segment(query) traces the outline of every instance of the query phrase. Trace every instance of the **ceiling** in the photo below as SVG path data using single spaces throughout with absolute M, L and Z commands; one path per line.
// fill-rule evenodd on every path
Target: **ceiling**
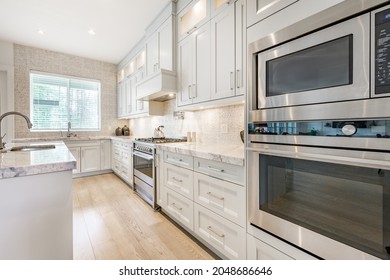
M 171 0 L 0 0 L 0 40 L 70 54 L 117 64 L 121 61 L 137 42 L 143 37 L 146 28 Z M 95 35 L 89 34 L 90 29 L 94 31 Z

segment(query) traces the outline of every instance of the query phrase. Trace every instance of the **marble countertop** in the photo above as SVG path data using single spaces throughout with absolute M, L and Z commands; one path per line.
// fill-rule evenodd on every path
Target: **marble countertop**
M 33 150 L 27 151 L 9 151 L 9 149 L 16 146 L 20 146 L 20 144 L 11 144 L 7 145 L 7 152 L 0 153 L 0 179 L 12 178 L 17 177 L 35 175 L 47 173 L 76 169 L 76 160 L 63 142 L 44 142 L 38 143 L 40 142 L 23 143 L 23 146 L 44 145 L 52 144 L 56 146 L 54 149 Z
M 51 141 L 49 142 L 56 141 L 78 141 L 99 140 L 109 140 L 115 137 L 111 136 L 73 136 L 71 137 L 47 137 L 27 138 L 17 138 L 12 140 L 13 143 L 20 143 L 41 142 L 46 142 Z M 120 137 L 116 137 L 114 138 L 118 138 Z
M 173 143 L 161 144 L 157 145 L 157 149 L 194 156 L 196 157 L 208 159 L 227 163 L 242 166 L 244 166 L 245 162 L 245 149 L 244 144 L 240 145 L 218 144 L 205 144 L 194 142 L 183 142 L 179 143 Z

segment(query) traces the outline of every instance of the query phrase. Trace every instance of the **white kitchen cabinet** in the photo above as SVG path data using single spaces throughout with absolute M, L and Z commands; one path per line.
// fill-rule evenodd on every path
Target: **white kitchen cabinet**
M 123 102 L 122 107 L 122 112 L 123 112 L 122 116 L 129 116 L 132 112 L 132 102 L 133 102 L 132 98 L 131 77 L 128 77 L 123 81 L 124 85 L 124 93 L 122 94 L 123 96 L 121 102 Z
M 217 14 L 223 10 L 228 6 L 230 5 L 234 5 L 234 2 L 237 0 L 211 0 L 211 5 L 210 9 L 211 17 L 212 18 Z
M 246 221 L 246 196 L 245 187 L 215 178 L 196 172 L 194 172 L 194 181 L 193 185 L 194 193 L 194 201 L 199 204 L 243 227 L 245 227 Z
M 77 161 L 76 167 L 77 168 L 73 170 L 73 174 L 77 177 L 93 174 L 100 174 L 110 172 L 111 168 L 109 159 L 111 152 L 110 144 L 110 140 L 79 140 L 81 141 L 73 140 L 68 140 L 64 142 L 68 148 Z
M 248 27 L 270 16 L 292 4 L 299 0 L 248 0 L 247 3 L 248 8 L 247 13 L 247 25 Z
M 174 191 L 169 188 L 163 188 L 162 191 L 163 200 L 166 202 L 165 205 L 164 210 L 180 224 L 190 231 L 194 231 L 193 207 L 194 204 L 193 201 L 181 195 Z
M 81 172 L 88 172 L 99 171 L 100 169 L 100 160 L 101 162 L 100 155 L 100 151 L 101 149 L 99 144 L 95 145 L 87 146 L 84 146 L 80 148 L 81 158 Z
M 162 69 L 173 71 L 174 69 L 173 56 L 174 58 L 173 35 L 173 19 L 172 15 L 146 40 L 146 77 L 150 76 Z
M 220 99 L 244 94 L 246 88 L 245 84 L 246 78 L 246 27 L 245 23 L 246 17 L 246 13 L 245 0 L 230 1 L 227 7 L 211 20 L 211 48 L 212 52 L 211 59 L 211 71 L 212 75 L 211 84 L 211 99 Z
M 238 259 L 242 260 L 246 259 L 246 233 L 245 229 L 218 215 L 204 207 L 194 203 L 194 230 L 195 234 L 218 251 L 229 259 Z
M 160 178 L 158 182 L 158 202 L 164 212 L 181 225 L 221 257 L 231 259 L 246 259 L 246 190 L 243 185 L 244 167 L 217 161 L 200 158 L 185 154 L 168 151 L 157 150 L 157 156 L 159 163 L 157 167 Z M 238 185 L 229 181 L 240 182 Z
M 178 14 L 177 19 L 178 37 L 178 41 L 180 41 L 195 31 L 206 22 L 210 19 L 210 0 L 193 0 L 182 10 Z
M 126 102 L 125 83 L 123 79 L 117 86 L 117 117 L 119 118 L 123 118 L 126 114 L 126 108 L 125 106 Z
M 192 170 L 190 170 L 175 166 L 168 163 L 165 163 L 162 168 L 163 184 L 167 187 L 184 196 L 192 200 L 193 198 L 193 174 Z
M 76 168 L 72 170 L 73 174 L 77 174 L 80 173 L 80 163 L 81 165 L 80 156 L 80 147 L 68 147 L 69 151 L 71 152 L 73 156 L 76 160 Z
M 202 102 L 210 100 L 210 62 L 211 64 L 210 57 L 211 54 L 210 49 L 210 23 L 208 22 L 194 32 L 189 36 L 179 43 L 178 48 L 179 63 L 178 65 L 179 89 L 177 104 L 179 107 L 185 105 Z
M 107 140 L 101 140 L 100 146 L 101 148 L 101 154 L 100 152 L 101 158 L 101 170 L 107 170 L 111 169 L 111 140 Z
M 230 6 L 211 20 L 211 51 L 212 49 L 211 70 L 212 75 L 211 84 L 211 99 L 219 99 L 234 96 L 236 87 L 235 82 L 236 71 L 235 70 L 235 9 L 234 5 L 230 5 Z
M 132 143 L 114 139 L 112 139 L 112 169 L 116 175 L 117 175 L 127 183 L 132 186 L 133 182 L 133 170 L 132 147 Z

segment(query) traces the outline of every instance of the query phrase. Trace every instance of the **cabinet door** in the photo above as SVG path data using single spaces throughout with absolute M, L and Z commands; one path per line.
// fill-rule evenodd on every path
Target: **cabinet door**
M 177 105 L 180 106 L 187 105 L 192 103 L 192 99 L 190 97 L 190 93 L 192 84 L 193 68 L 193 38 L 190 36 L 185 39 L 179 43 L 178 48 L 178 86 Z
M 248 14 L 247 23 L 247 27 L 248 27 L 266 18 L 299 0 L 247 0 L 247 16 Z
M 123 81 L 122 82 L 118 84 L 117 91 L 117 105 L 118 113 L 117 111 L 118 118 L 120 118 L 124 116 L 125 108 L 125 88 L 124 89 L 125 84 Z
M 235 95 L 241 95 L 245 94 L 246 88 L 246 44 L 247 40 L 246 35 L 246 0 L 238 0 L 235 4 L 235 27 L 236 33 L 235 37 L 236 55 L 236 72 L 235 79 L 236 91 Z
M 76 169 L 74 169 L 72 170 L 73 174 L 77 174 L 80 173 L 80 147 L 68 147 L 69 151 L 71 152 L 73 156 L 76 160 Z
M 228 97 L 235 95 L 235 15 L 234 13 L 235 7 L 232 5 L 212 19 L 211 24 L 211 36 L 212 40 L 211 45 L 212 52 L 211 65 L 212 72 L 211 87 L 211 98 L 216 99 Z
M 164 69 L 173 71 L 174 70 L 173 53 L 174 55 L 173 33 L 173 20 L 171 15 L 163 24 L 160 28 L 159 31 L 159 60 L 157 66 L 156 65 L 157 70 L 160 69 Z
M 122 97 L 122 100 L 123 116 L 127 116 L 131 114 L 132 110 L 131 105 L 131 80 L 129 76 L 124 82 L 124 93 Z
M 111 169 L 111 140 L 101 140 L 101 169 L 104 170 Z
M 86 172 L 99 171 L 100 169 L 100 156 L 101 158 L 100 151 L 100 145 L 93 145 L 95 146 L 91 146 L 81 147 L 81 172 Z
M 157 72 L 159 63 L 159 34 L 160 33 L 156 32 L 147 40 L 146 45 L 146 76 L 149 76 Z
M 194 43 L 194 52 L 193 56 L 195 59 L 194 66 L 194 70 L 193 83 L 191 87 L 190 93 L 190 97 L 193 99 L 193 103 L 196 103 L 210 100 L 210 76 L 211 78 L 210 63 L 211 63 L 210 58 L 211 53 L 210 48 L 211 47 L 210 40 L 210 22 L 205 24 L 191 35 L 194 37 L 193 45 Z

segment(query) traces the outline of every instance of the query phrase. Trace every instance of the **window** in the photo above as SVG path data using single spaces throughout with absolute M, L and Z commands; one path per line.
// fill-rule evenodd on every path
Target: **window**
M 30 99 L 31 109 L 30 114 L 33 125 L 32 130 L 38 131 L 67 130 L 69 121 L 73 131 L 100 131 L 100 81 L 69 77 L 35 72 L 30 72 Z

